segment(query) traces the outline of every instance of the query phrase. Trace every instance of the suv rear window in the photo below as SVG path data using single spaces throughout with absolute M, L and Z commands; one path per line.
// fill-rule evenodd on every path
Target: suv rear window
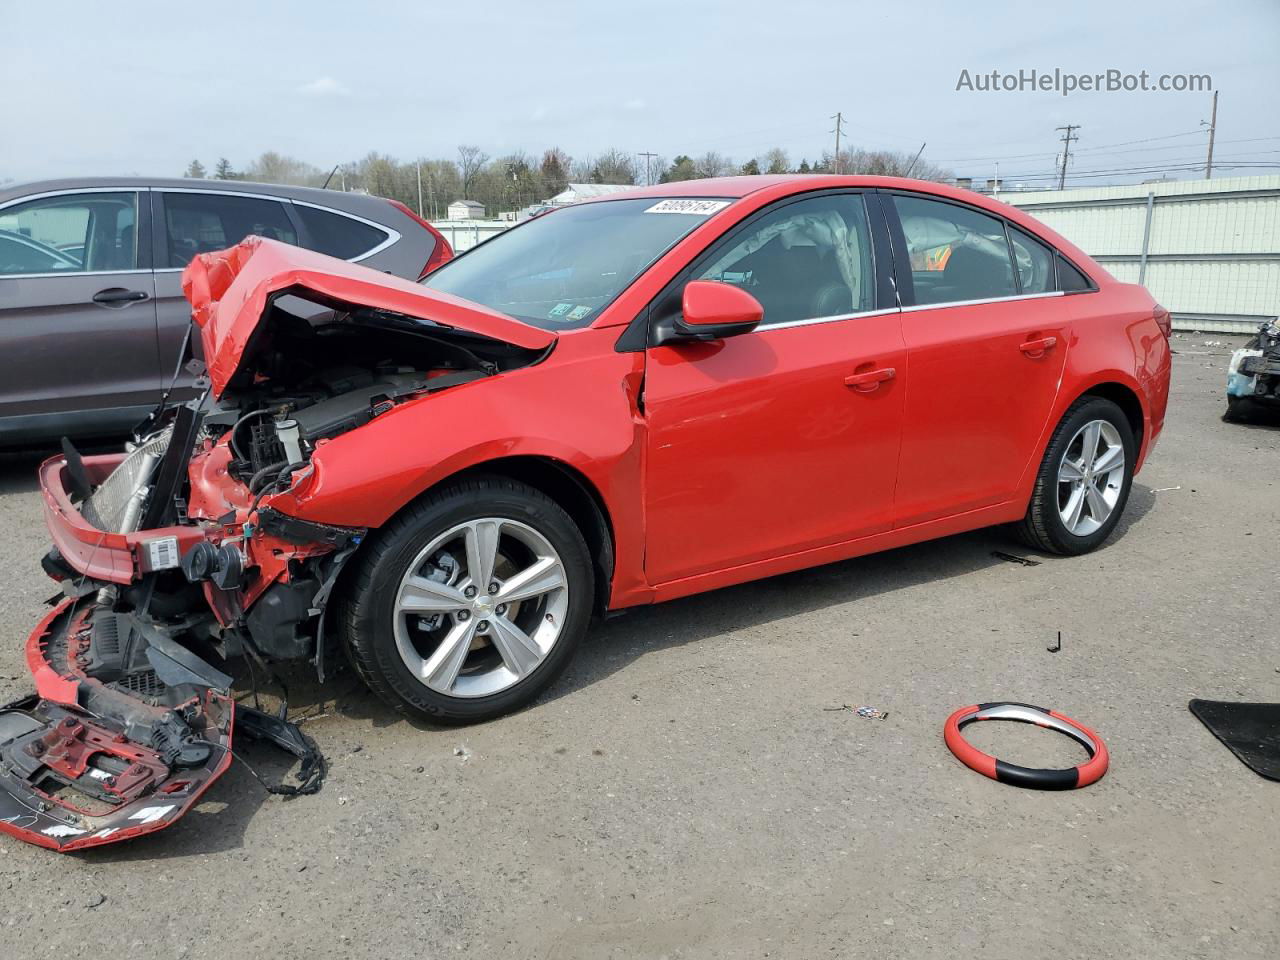
M 348 260 L 361 256 L 386 241 L 389 235 L 385 231 L 343 215 L 295 203 L 294 207 L 308 235 L 310 248 L 327 255 Z

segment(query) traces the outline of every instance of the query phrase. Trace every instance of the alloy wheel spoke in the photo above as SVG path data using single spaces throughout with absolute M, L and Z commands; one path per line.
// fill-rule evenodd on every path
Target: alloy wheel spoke
M 543 655 L 534 640 L 512 621 L 503 616 L 493 616 L 490 621 L 490 638 L 499 652 L 507 668 L 519 677 L 523 677 L 541 662 Z
M 1122 465 L 1124 459 L 1123 448 L 1117 445 L 1109 447 L 1094 461 L 1094 472 L 1095 476 L 1108 473 Z
M 1110 507 L 1097 487 L 1095 483 L 1091 482 L 1085 486 L 1085 493 L 1088 503 L 1091 517 L 1099 523 L 1105 521 L 1110 511 Z
M 435 689 L 446 691 L 451 690 L 467 657 L 476 628 L 476 620 L 472 618 L 455 624 L 446 635 L 432 655 L 423 664 L 421 677 Z
M 1073 489 L 1066 505 L 1061 512 L 1067 529 L 1074 533 L 1079 525 L 1086 497 L 1083 486 Z
M 1082 446 L 1081 455 L 1082 463 L 1087 467 L 1095 462 L 1097 455 L 1097 451 L 1101 430 L 1100 424 L 1095 421 L 1086 425 L 1082 435 Z
M 564 586 L 564 576 L 562 568 L 558 560 L 552 557 L 540 557 L 533 564 L 506 580 L 495 596 L 495 600 L 502 603 L 512 603 L 538 597 Z
M 1080 465 L 1064 457 L 1060 466 L 1058 478 L 1060 482 L 1073 482 L 1083 478 L 1083 471 Z
M 401 611 L 415 613 L 433 613 L 454 611 L 468 606 L 468 602 L 460 591 L 446 584 L 434 581 L 422 576 L 411 576 L 402 584 L 398 601 L 398 606 Z
M 468 524 L 464 535 L 468 573 L 474 586 L 481 592 L 487 592 L 488 584 L 492 581 L 498 550 L 501 528 L 500 522 L 496 520 L 479 520 Z

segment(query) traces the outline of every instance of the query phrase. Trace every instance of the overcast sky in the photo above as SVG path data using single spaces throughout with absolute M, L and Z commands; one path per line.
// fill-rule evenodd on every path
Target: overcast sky
M 1031 3 L 819 2 L 804 0 L 569 4 L 560 2 L 300 2 L 205 3 L 0 0 L 5 41 L 0 60 L 0 182 L 79 174 L 178 175 L 193 157 L 210 167 L 223 155 L 238 167 L 271 149 L 326 167 L 377 150 L 399 157 L 454 156 L 457 143 L 476 143 L 491 155 L 558 145 L 578 157 L 613 147 L 672 156 L 714 150 L 742 159 L 777 145 L 812 161 L 832 145 L 832 114 L 844 112 L 848 143 L 913 152 L 926 140 L 925 157 L 962 175 L 991 176 L 998 156 L 1005 181 L 1053 171 L 1058 125 L 1081 124 L 1073 173 L 1202 159 L 1209 93 L 957 93 L 959 75 L 1024 69 L 1209 74 L 1220 93 L 1217 159 L 1223 176 L 1267 171 L 1226 168 L 1234 161 L 1280 163 L 1280 4 L 1279 0 Z

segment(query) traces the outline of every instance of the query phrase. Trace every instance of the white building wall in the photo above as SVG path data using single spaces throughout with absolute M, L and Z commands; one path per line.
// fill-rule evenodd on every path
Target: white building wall
M 1263 318 L 1280 313 L 1280 176 L 1266 176 L 1023 193 L 1004 193 L 1001 199 L 1028 212 L 1076 244 L 1121 281 L 1142 283 L 1174 316 L 1175 325 L 1184 329 L 1252 331 Z M 1151 222 L 1143 271 L 1143 250 L 1149 193 L 1151 197 Z
M 444 235 L 455 252 L 460 252 L 471 248 L 484 240 L 513 226 L 513 221 L 477 220 L 440 220 L 432 221 L 432 225 Z

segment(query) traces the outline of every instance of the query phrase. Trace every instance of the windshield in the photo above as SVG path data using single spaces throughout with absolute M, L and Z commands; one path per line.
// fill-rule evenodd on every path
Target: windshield
M 543 329 L 571 329 L 585 326 L 650 264 L 712 214 L 730 205 L 728 199 L 664 199 L 648 197 L 582 204 L 558 210 L 496 236 L 456 260 L 446 263 L 423 281 L 425 286 L 473 301 Z

